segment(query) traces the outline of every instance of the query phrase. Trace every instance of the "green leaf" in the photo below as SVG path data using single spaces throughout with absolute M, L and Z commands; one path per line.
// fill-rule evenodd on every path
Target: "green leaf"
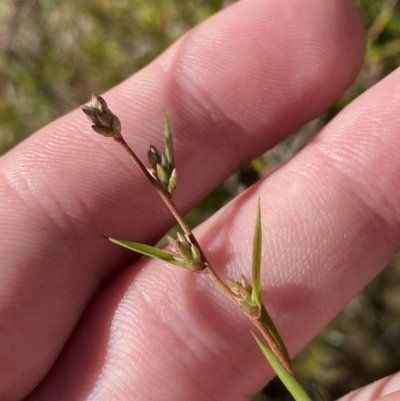
M 261 308 L 261 321 L 265 328 L 266 327 L 280 348 L 284 357 L 289 365 L 293 367 L 293 366 L 289 353 L 283 340 L 278 330 L 269 314 L 266 309 L 264 305 L 262 305 Z
M 275 356 L 257 337 L 254 333 L 252 333 L 258 345 L 271 366 L 276 374 L 296 401 L 311 401 L 311 399 L 300 384 L 286 369 L 279 361 Z
M 151 246 L 134 242 L 112 238 L 107 238 L 112 242 L 116 244 L 146 256 L 149 256 L 157 259 L 162 260 L 180 267 L 190 270 L 187 266 L 180 262 L 176 260 L 172 254 Z
M 254 235 L 253 244 L 252 267 L 252 274 L 253 284 L 252 297 L 255 302 L 260 309 L 261 307 L 261 265 L 262 243 L 261 215 L 260 208 L 260 201 L 258 201 L 256 220 Z
M 165 112 L 164 117 L 165 134 L 166 142 L 166 147 L 165 154 L 170 165 L 173 167 L 175 166 L 174 157 L 173 143 L 171 129 L 168 117 L 166 113 Z
M 260 316 L 263 324 L 269 331 L 277 343 L 286 359 L 288 364 L 292 366 L 292 362 L 286 346 L 275 325 L 263 304 L 261 300 L 261 268 L 262 246 L 261 210 L 260 209 L 260 201 L 259 199 L 257 209 L 255 229 L 253 243 L 252 271 L 253 281 L 252 298 L 260 310 Z

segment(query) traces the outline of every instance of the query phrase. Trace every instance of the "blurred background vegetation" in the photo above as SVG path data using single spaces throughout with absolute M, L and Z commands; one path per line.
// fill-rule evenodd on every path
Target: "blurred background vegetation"
M 185 32 L 206 18 L 233 2 L 226 0 L 113 0 L 74 1 L 40 0 L 1 0 L 0 8 L 0 154 L 4 153 L 30 134 L 50 121 L 87 101 L 93 89 L 101 93 L 123 80 L 148 63 Z M 349 391 L 400 369 L 400 260 L 397 256 L 390 264 L 296 359 L 300 375 L 311 393 L 311 383 L 317 383 L 321 391 L 327 394 L 328 399 L 334 399 Z M 287 160 L 304 145 L 311 136 L 353 99 L 396 68 L 400 62 L 400 7 L 397 0 L 356 0 L 368 34 L 368 48 L 364 65 L 354 85 L 328 111 L 280 145 L 242 168 L 209 196 L 187 216 L 193 226 L 209 216 L 240 191 Z M 257 396 L 257 400 L 278 399 L 291 399 L 275 379 Z

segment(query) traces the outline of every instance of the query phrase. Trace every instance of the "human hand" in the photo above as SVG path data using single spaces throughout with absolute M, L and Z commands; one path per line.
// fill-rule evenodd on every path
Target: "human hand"
M 153 244 L 173 222 L 154 191 L 115 143 L 93 134 L 82 112 L 76 111 L 46 127 L 2 157 L 0 187 L 2 203 L 0 218 L 3 234 L 1 241 L 0 294 L 0 400 L 121 400 L 186 399 L 247 400 L 273 375 L 249 333 L 250 326 L 238 310 L 213 289 L 204 276 L 183 271 L 153 260 L 141 260 L 102 239 L 102 234 Z M 143 156 L 149 145 L 159 143 L 164 109 L 169 113 L 174 135 L 179 182 L 175 198 L 181 211 L 189 210 L 214 187 L 242 165 L 324 111 L 351 84 L 361 64 L 364 49 L 362 27 L 356 12 L 348 1 L 340 0 L 283 3 L 279 1 L 242 0 L 191 31 L 156 61 L 104 96 L 122 122 L 124 135 L 138 154 Z M 257 199 L 261 197 L 264 229 L 263 298 L 292 353 L 298 352 L 388 261 L 398 247 L 399 213 L 397 186 L 400 175 L 398 151 L 400 73 L 395 72 L 345 109 L 300 154 L 267 179 L 261 181 L 196 230 L 199 241 L 220 274 L 234 279 L 250 270 L 252 232 Z M 395 377 L 383 391 L 374 385 L 364 390 L 364 397 L 372 400 L 399 389 Z

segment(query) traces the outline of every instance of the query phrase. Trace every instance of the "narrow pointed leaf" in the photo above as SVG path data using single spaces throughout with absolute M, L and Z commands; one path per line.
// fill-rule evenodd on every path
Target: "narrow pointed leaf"
M 278 330 L 269 314 L 266 309 L 264 305 L 262 305 L 261 308 L 261 321 L 262 323 L 268 330 L 281 350 L 283 355 L 284 355 L 287 362 L 292 368 L 293 366 L 292 361 L 290 357 L 289 353 L 283 340 Z
M 279 361 L 275 356 L 257 337 L 254 333 L 252 333 L 258 345 L 271 366 L 276 374 L 296 401 L 311 401 L 311 399 L 300 384 L 286 369 Z
M 261 265 L 262 243 L 261 216 L 260 207 L 260 202 L 258 202 L 257 212 L 253 243 L 252 268 L 252 274 L 253 284 L 252 297 L 255 302 L 260 309 L 261 307 Z
M 165 131 L 166 145 L 165 154 L 170 165 L 173 167 L 175 166 L 174 157 L 173 143 L 171 129 L 168 117 L 166 113 L 165 112 L 164 119 Z
M 123 240 L 112 238 L 108 238 L 111 242 L 141 254 L 147 256 L 162 260 L 180 267 L 191 270 L 187 266 L 180 262 L 176 261 L 173 255 L 160 249 L 144 244 Z

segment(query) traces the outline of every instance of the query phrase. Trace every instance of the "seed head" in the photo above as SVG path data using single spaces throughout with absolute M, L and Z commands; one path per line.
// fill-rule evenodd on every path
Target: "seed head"
M 245 313 L 254 314 L 258 313 L 259 309 L 252 296 L 252 286 L 248 282 L 246 278 L 242 274 L 241 276 L 240 283 L 229 279 L 227 281 L 232 293 Z
M 193 270 L 199 270 L 202 266 L 201 254 L 198 248 L 193 244 L 190 241 L 185 235 L 178 232 L 177 235 L 177 239 L 174 239 L 168 236 L 167 239 L 172 251 L 175 260 L 185 265 L 188 269 Z
M 95 93 L 93 93 L 92 97 L 91 106 L 84 105 L 80 107 L 84 113 L 93 124 L 92 129 L 96 132 L 104 136 L 109 137 L 117 137 L 121 135 L 121 125 L 120 121 L 117 116 L 112 113 L 108 107 L 107 104 L 103 98 Z

